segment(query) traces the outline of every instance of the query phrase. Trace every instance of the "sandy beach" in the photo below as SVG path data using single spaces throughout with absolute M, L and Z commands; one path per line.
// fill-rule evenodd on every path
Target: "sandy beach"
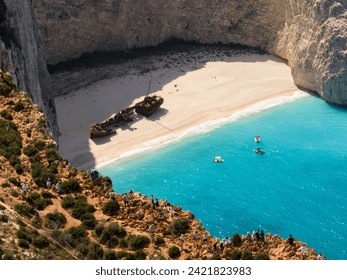
M 280 97 L 291 97 L 298 90 L 292 79 L 289 66 L 284 62 L 275 56 L 251 54 L 233 57 L 203 57 L 198 61 L 188 59 L 183 63 L 173 64 L 166 61 L 158 61 L 156 68 L 150 71 L 138 71 L 131 69 L 127 75 L 101 81 L 67 95 L 55 98 L 61 135 L 59 145 L 61 155 L 79 169 L 89 169 L 126 156 L 132 153 L 175 140 L 192 131 L 192 128 L 207 122 L 228 118 L 234 114 L 262 101 Z M 147 119 L 138 115 L 131 124 L 117 130 L 117 134 L 97 139 L 89 139 L 89 128 L 93 123 L 100 122 L 117 112 L 141 100 L 147 94 L 148 88 L 150 95 L 155 94 L 164 97 L 164 103 L 159 111 Z

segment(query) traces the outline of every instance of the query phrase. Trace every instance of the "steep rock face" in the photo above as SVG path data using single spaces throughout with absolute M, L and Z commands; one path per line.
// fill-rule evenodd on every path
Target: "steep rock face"
M 347 104 L 347 93 L 343 90 L 346 86 L 346 75 L 347 18 L 346 14 L 347 0 L 308 0 L 304 1 L 294 0 L 249 0 L 245 1 L 227 0 L 177 0 L 173 1 L 149 0 L 145 1 L 129 0 L 98 1 L 94 0 L 34 0 L 39 27 L 42 31 L 47 52 L 47 63 L 52 64 L 78 57 L 84 53 L 96 51 L 108 51 L 123 50 L 135 47 L 152 46 L 172 38 L 196 41 L 202 43 L 238 43 L 250 46 L 258 47 L 287 59 L 292 69 L 294 81 L 300 86 L 317 92 L 327 101 L 340 104 Z
M 54 101 L 50 92 L 50 79 L 46 68 L 46 64 L 42 49 L 43 45 L 36 25 L 32 3 L 28 0 L 0 0 L 0 68 L 10 72 L 17 87 L 22 90 L 27 91 L 33 101 L 43 109 L 49 121 L 50 131 L 57 137 L 58 131 L 57 120 Z
M 305 88 L 318 92 L 322 98 L 329 102 L 338 104 L 347 105 L 347 93 L 345 89 L 347 88 L 347 0 L 341 0 L 334 1 L 330 0 L 318 0 L 316 1 L 291 1 L 291 12 L 287 14 L 287 24 L 280 36 L 278 47 L 279 54 L 288 59 L 292 72 L 293 77 L 296 84 Z

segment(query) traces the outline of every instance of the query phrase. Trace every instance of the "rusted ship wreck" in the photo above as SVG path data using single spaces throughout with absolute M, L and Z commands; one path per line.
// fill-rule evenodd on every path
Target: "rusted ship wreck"
M 90 129 L 90 138 L 94 138 L 103 137 L 108 135 L 115 134 L 117 129 L 125 124 L 133 121 L 134 113 L 136 113 L 148 117 L 155 113 L 160 107 L 163 104 L 164 100 L 162 97 L 154 95 L 155 96 L 149 96 L 147 95 L 143 101 L 137 103 L 133 106 L 127 108 L 117 113 L 104 121 L 100 123 L 93 124 Z

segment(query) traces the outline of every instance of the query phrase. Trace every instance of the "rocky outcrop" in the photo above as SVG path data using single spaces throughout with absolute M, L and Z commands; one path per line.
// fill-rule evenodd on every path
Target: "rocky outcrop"
M 131 0 L 124 1 L 66 0 L 53 1 L 49 0 L 35 0 L 35 10 L 47 52 L 47 63 L 52 64 L 78 57 L 85 53 L 97 51 L 109 51 L 124 50 L 136 47 L 153 46 L 173 38 L 204 43 L 237 43 L 260 48 L 287 59 L 292 69 L 294 81 L 300 86 L 317 92 L 328 102 L 347 105 L 347 93 L 343 90 L 346 86 L 347 4 L 347 0 L 309 0 L 305 1 L 281 0 L 252 0 L 242 1 L 220 0 L 179 0 L 162 2 L 158 0 L 139 1 Z
M 0 67 L 10 72 L 13 76 L 13 80 L 19 89 L 27 91 L 32 100 L 43 109 L 48 119 L 50 130 L 54 136 L 58 136 L 58 131 L 57 120 L 54 101 L 50 91 L 50 78 L 46 68 L 46 63 L 43 50 L 43 45 L 36 25 L 32 3 L 28 0 L 0 0 Z

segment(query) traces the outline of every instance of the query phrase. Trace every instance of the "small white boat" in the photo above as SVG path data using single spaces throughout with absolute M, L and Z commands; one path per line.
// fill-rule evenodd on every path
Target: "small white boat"
M 221 156 L 216 156 L 213 161 L 213 162 L 217 163 L 224 162 L 224 158 L 223 160 Z
M 254 139 L 256 143 L 259 143 L 261 140 L 260 136 L 255 136 Z
M 265 151 L 260 148 L 254 148 L 253 151 L 258 154 L 262 154 L 261 155 L 265 153 Z

